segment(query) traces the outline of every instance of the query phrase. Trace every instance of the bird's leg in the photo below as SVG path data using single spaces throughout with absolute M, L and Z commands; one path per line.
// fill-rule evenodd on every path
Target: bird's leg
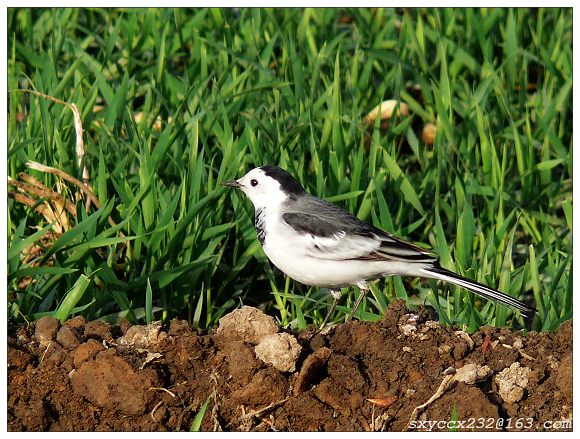
M 338 302 L 342 295 L 342 293 L 341 289 L 336 289 L 332 288 L 334 289 L 330 289 L 330 293 L 333 298 L 334 299 L 330 309 L 325 318 L 322 324 L 319 329 L 320 331 L 324 328 L 330 317 L 334 312 L 336 308 Z
M 352 309 L 350 314 L 348 316 L 346 322 L 350 321 L 356 312 L 362 301 L 366 295 L 369 289 L 369 285 L 365 282 L 358 285 L 360 289 L 360 293 Z

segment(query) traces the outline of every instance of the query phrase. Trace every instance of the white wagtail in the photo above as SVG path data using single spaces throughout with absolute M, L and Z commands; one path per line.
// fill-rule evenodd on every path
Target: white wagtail
M 367 281 L 393 275 L 432 278 L 450 282 L 481 296 L 516 308 L 525 313 L 534 312 L 534 308 L 501 292 L 458 275 L 441 267 L 432 253 L 362 221 L 348 212 L 333 204 L 308 194 L 288 172 L 276 166 L 262 166 L 252 170 L 238 180 L 223 182 L 225 186 L 240 188 L 249 198 L 255 207 L 255 226 L 258 238 L 271 262 L 288 276 L 306 285 L 329 288 L 334 301 L 323 322 L 323 328 L 334 311 L 341 296 L 341 288 L 354 285 L 360 287 L 360 294 L 347 320 L 353 316 L 369 288 Z

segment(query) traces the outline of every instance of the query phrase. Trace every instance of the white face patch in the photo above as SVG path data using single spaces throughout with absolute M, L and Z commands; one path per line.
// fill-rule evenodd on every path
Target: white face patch
M 244 176 L 237 180 L 241 185 L 240 189 L 244 192 L 253 203 L 255 208 L 258 209 L 269 207 L 274 207 L 278 206 L 288 198 L 286 194 L 281 190 L 280 183 L 275 179 L 269 176 L 260 168 L 255 168 L 250 171 Z

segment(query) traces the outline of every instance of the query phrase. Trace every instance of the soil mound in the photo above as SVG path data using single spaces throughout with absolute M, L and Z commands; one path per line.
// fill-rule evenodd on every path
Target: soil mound
M 185 321 L 172 320 L 167 328 L 155 323 L 147 326 L 109 325 L 101 321 L 87 322 L 80 316 L 62 324 L 51 318 L 43 318 L 33 327 L 8 325 L 8 431 L 188 431 L 205 402 L 209 400 L 201 425 L 201 430 L 282 431 L 521 430 L 572 430 L 572 324 L 569 320 L 556 333 L 523 333 L 488 327 L 470 335 L 455 328 L 445 328 L 421 314 L 411 314 L 400 301 L 390 306 L 380 323 L 352 322 L 331 327 L 319 334 L 314 327 L 299 333 L 286 333 L 272 324 L 272 320 L 254 308 L 244 307 L 223 318 L 218 329 L 205 335 L 190 328 Z

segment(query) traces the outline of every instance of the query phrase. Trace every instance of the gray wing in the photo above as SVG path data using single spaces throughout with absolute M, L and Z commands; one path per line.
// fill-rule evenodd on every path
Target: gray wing
M 339 207 L 309 195 L 302 203 L 298 202 L 288 211 L 282 214 L 283 220 L 300 235 L 307 248 L 308 255 L 322 259 L 345 260 L 383 260 L 431 263 L 436 262 L 436 258 L 429 252 L 366 223 Z

